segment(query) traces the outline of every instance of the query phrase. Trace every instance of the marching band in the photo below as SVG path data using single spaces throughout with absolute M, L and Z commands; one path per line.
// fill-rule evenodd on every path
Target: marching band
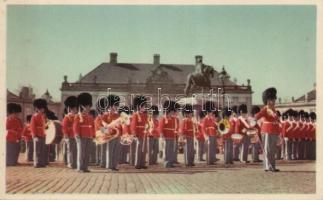
M 166 100 L 162 106 L 162 114 L 157 105 L 148 105 L 147 97 L 139 95 L 134 98 L 131 107 L 123 106 L 119 107 L 120 97 L 116 95 L 110 95 L 95 102 L 96 106 L 96 114 L 91 115 L 92 97 L 90 93 L 82 93 L 77 96 L 70 96 L 64 101 L 65 109 L 65 115 L 61 123 L 55 124 L 56 131 L 55 142 L 61 131 L 62 140 L 57 145 L 64 145 L 67 167 L 80 172 L 89 172 L 90 157 L 93 162 L 110 172 L 118 171 L 122 164 L 132 165 L 136 169 L 145 169 L 158 163 L 158 157 L 164 159 L 164 168 L 173 168 L 178 164 L 177 157 L 179 150 L 183 148 L 185 167 L 192 167 L 205 161 L 207 165 L 215 165 L 218 161 L 217 157 L 223 152 L 225 165 L 230 165 L 237 161 L 247 164 L 249 155 L 251 152 L 251 162 L 263 162 L 264 170 L 275 172 L 279 171 L 274 160 L 280 159 L 291 160 L 315 160 L 316 116 L 314 112 L 309 113 L 290 109 L 281 114 L 275 109 L 275 101 L 277 92 L 275 88 L 268 88 L 262 93 L 264 107 L 253 106 L 249 116 L 246 104 L 238 106 L 223 108 L 220 113 L 215 109 L 215 102 L 207 101 L 200 112 L 196 113 L 192 104 L 179 105 L 176 101 Z M 36 112 L 28 117 L 24 125 L 18 116 L 21 111 L 21 106 L 14 103 L 8 103 L 7 108 L 6 166 L 17 166 L 20 149 L 20 141 L 24 140 L 26 147 L 26 161 L 33 162 L 35 168 L 46 167 L 48 160 L 50 146 L 53 140 L 48 139 L 51 119 L 48 115 L 47 102 L 43 99 L 36 99 L 33 104 Z M 263 154 L 263 160 L 259 160 L 259 154 Z

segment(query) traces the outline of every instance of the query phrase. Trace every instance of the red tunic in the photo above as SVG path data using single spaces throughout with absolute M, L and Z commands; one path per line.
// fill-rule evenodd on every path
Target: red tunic
M 178 125 L 176 119 L 177 118 L 171 117 L 163 117 L 160 119 L 159 126 L 159 130 L 160 134 L 164 134 L 162 135 L 167 139 L 174 139 L 176 136 L 175 130 L 177 130 Z
M 282 130 L 281 128 L 282 137 L 286 137 L 288 138 L 292 137 L 290 136 L 291 132 L 290 130 L 288 132 L 289 127 L 290 129 L 291 124 L 288 120 L 285 120 L 282 124 Z
M 77 116 L 76 114 L 73 124 L 73 130 L 75 134 L 81 137 L 88 138 L 94 138 L 95 136 L 95 128 L 94 121 L 93 117 L 89 114 L 82 114 L 82 117 L 83 121 L 81 122 L 79 113 Z
M 154 127 L 152 131 L 152 133 L 153 137 L 158 138 L 160 137 L 159 131 L 158 126 L 159 128 L 159 123 L 158 119 L 153 119 Z
M 198 128 L 199 131 L 198 132 L 196 137 L 197 139 L 198 140 L 202 142 L 206 141 L 205 140 L 203 132 L 201 123 L 199 123 Z
M 245 122 L 241 121 L 243 120 L 242 117 L 239 117 L 235 124 L 235 133 L 239 133 L 243 135 L 246 135 L 246 132 L 249 127 L 249 125 L 247 123 L 247 119 L 245 119 L 244 118 Z
M 143 138 L 148 135 L 145 132 L 145 127 L 147 123 L 147 114 L 145 113 L 139 113 L 135 112 L 137 113 L 133 113 L 131 122 L 130 129 L 131 133 L 135 135 L 137 137 L 142 139 Z
M 35 137 L 39 137 L 44 138 L 45 136 L 46 116 L 42 113 L 37 113 L 33 115 L 31 119 L 31 128 L 32 136 Z
M 297 125 L 296 121 L 292 121 L 291 123 L 291 127 L 292 127 L 290 131 L 290 137 L 291 139 L 295 139 L 296 137 L 296 133 L 297 133 L 296 129 L 296 125 Z
M 22 135 L 26 143 L 27 142 L 32 140 L 32 138 L 31 129 L 30 124 L 26 124 L 24 127 L 23 132 L 22 130 Z
M 73 130 L 73 124 L 75 116 L 74 114 L 70 113 L 66 115 L 65 116 L 62 122 L 62 131 L 65 137 L 74 138 L 75 136 L 75 134 Z
M 216 136 L 217 134 L 217 128 L 216 119 L 213 117 L 206 116 L 202 121 L 202 128 L 205 135 L 212 136 Z
M 235 128 L 237 121 L 237 120 L 233 118 L 232 118 L 229 120 L 230 124 L 230 128 L 228 133 L 224 135 L 223 134 L 223 139 L 227 140 L 227 139 L 231 138 L 232 134 L 237 133 L 235 132 L 236 126 Z
M 6 129 L 7 131 L 6 140 L 10 142 L 14 142 L 17 143 L 21 139 L 21 135 L 23 128 L 23 124 L 21 120 L 18 117 L 14 116 L 8 116 L 6 122 Z
M 269 110 L 267 106 L 266 106 L 262 108 L 260 112 L 255 115 L 256 120 L 263 118 L 264 120 L 261 126 L 261 132 L 264 133 L 272 134 L 276 134 L 278 135 L 280 133 L 279 118 L 277 114 L 276 115 L 276 110 L 274 109 L 271 111 Z
M 194 136 L 194 126 L 193 122 L 191 118 L 184 118 L 180 126 L 180 132 L 185 136 L 189 138 L 193 138 Z

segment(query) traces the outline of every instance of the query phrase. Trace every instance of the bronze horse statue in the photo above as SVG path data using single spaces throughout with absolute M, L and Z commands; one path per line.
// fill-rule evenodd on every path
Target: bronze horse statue
M 191 73 L 187 76 L 187 80 L 184 92 L 187 97 L 188 95 L 192 89 L 196 86 L 208 89 L 211 89 L 211 78 L 215 77 L 214 76 L 215 71 L 213 67 L 202 63 L 197 63 L 196 66 L 196 71 Z

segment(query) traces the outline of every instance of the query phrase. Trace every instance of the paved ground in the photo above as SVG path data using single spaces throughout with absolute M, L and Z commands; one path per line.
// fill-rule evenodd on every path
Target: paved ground
M 7 167 L 6 188 L 8 193 L 114 193 L 158 193 L 162 194 L 173 193 L 276 193 L 315 193 L 315 162 L 311 161 L 278 161 L 278 166 L 281 172 L 277 173 L 267 172 L 263 172 L 261 164 L 250 164 L 246 165 L 238 162 L 228 167 L 225 166 L 221 160 L 216 166 L 207 166 L 203 163 L 197 163 L 197 167 L 187 168 L 180 164 L 177 168 L 168 170 L 158 166 L 153 166 L 146 170 L 137 170 L 130 166 L 121 164 L 119 173 L 110 173 L 93 165 L 90 169 L 92 173 L 78 173 L 70 169 L 64 167 L 63 163 L 51 163 L 49 167 L 36 169 L 32 167 L 31 163 L 22 163 L 21 165 L 13 167 Z M 180 161 L 183 159 L 180 154 Z

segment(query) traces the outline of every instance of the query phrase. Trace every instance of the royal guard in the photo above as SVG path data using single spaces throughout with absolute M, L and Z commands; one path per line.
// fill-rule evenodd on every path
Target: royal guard
M 238 109 L 239 115 L 236 125 L 235 132 L 240 134 L 244 136 L 243 137 L 241 143 L 240 161 L 244 163 L 249 163 L 248 158 L 248 151 L 250 143 L 250 138 L 247 134 L 247 131 L 250 127 L 249 123 L 248 125 L 247 116 L 248 110 L 246 105 L 245 104 L 241 104 Z
M 128 155 L 130 150 L 130 146 L 128 145 L 121 145 L 120 148 L 119 164 L 129 164 L 129 162 L 127 160 Z M 127 106 L 120 106 L 118 110 L 119 116 L 122 112 L 128 115 L 130 114 L 130 108 Z M 122 124 L 122 135 L 126 135 L 131 133 L 129 133 L 130 129 L 130 124 Z
M 157 161 L 159 149 L 159 129 L 158 131 L 159 121 L 158 122 L 159 111 L 158 106 L 154 105 L 152 105 L 150 109 L 152 119 L 148 119 L 148 123 L 151 123 L 151 132 L 152 133 L 148 134 L 148 161 L 149 165 L 153 165 L 157 164 Z
M 299 160 L 303 160 L 304 158 L 304 132 L 306 128 L 304 125 L 305 125 L 305 120 L 304 116 L 305 112 L 302 110 L 300 110 L 299 113 L 298 130 L 298 158 Z
M 189 167 L 190 166 L 195 166 L 194 161 L 194 156 L 195 158 L 194 151 L 195 153 L 194 144 L 194 138 L 198 131 L 198 126 L 195 121 L 194 123 L 193 114 L 193 106 L 189 104 L 187 104 L 182 108 L 182 113 L 184 117 L 181 124 L 180 125 L 180 129 L 179 133 L 181 134 L 180 137 L 181 137 L 185 140 L 184 149 L 184 157 L 185 165 Z
M 280 160 L 282 159 L 283 151 L 284 151 L 283 146 L 282 128 L 282 122 L 283 120 L 280 112 L 278 111 L 276 111 L 276 113 L 279 119 L 280 128 L 279 131 L 279 137 L 278 141 L 276 145 L 277 145 L 277 149 L 275 157 L 276 157 L 276 160 Z
M 159 126 L 160 137 L 164 139 L 165 144 L 164 149 L 165 154 L 164 159 L 164 166 L 167 168 L 176 167 L 174 166 L 175 162 L 175 152 L 176 134 L 175 130 L 177 130 L 177 126 L 178 126 L 176 118 L 173 116 L 176 110 L 176 104 L 174 101 L 166 100 L 163 104 L 163 109 L 165 113 L 165 115 L 160 119 Z
M 108 102 L 106 98 L 103 97 L 98 99 L 96 107 L 97 109 L 98 114 L 95 119 L 95 131 L 100 131 L 98 130 L 104 131 L 104 127 L 102 123 L 102 122 L 105 118 L 105 123 L 107 123 L 107 117 L 108 113 L 107 112 L 108 106 Z M 97 166 L 98 164 L 101 168 L 105 168 L 106 166 L 106 146 L 108 146 L 104 143 L 105 144 L 96 144 L 97 148 L 96 146 L 97 152 L 96 151 L 97 156 Z
M 299 138 L 300 122 L 299 124 L 300 118 L 300 113 L 298 111 L 294 111 L 293 113 L 294 115 L 292 135 L 293 135 L 292 152 L 292 159 L 294 160 L 298 160 L 299 158 Z
M 75 96 L 69 96 L 64 102 L 66 112 L 62 122 L 62 130 L 65 141 L 67 145 L 66 151 L 67 155 L 67 164 L 68 168 L 75 169 L 77 168 L 77 148 L 74 130 L 73 129 L 74 118 L 78 111 L 78 106 L 77 97 Z
M 201 111 L 200 110 L 199 115 L 198 132 L 196 136 L 196 138 L 198 145 L 196 146 L 198 146 L 197 150 L 198 158 L 199 161 L 205 161 L 205 159 L 203 159 L 203 156 L 205 152 L 205 140 L 204 133 L 202 129 L 202 124 L 201 124 L 206 114 L 205 111 Z
M 256 123 L 256 124 L 253 128 L 257 130 L 257 134 L 258 135 L 254 136 L 256 141 L 252 144 L 252 162 L 261 162 L 263 161 L 259 159 L 259 153 L 261 149 L 261 131 L 260 127 L 258 123 Z M 254 118 L 256 114 L 260 112 L 260 107 L 258 106 L 253 106 L 251 110 L 251 118 Z
M 136 151 L 135 154 L 136 154 L 135 161 L 135 168 L 138 169 L 145 169 L 148 167 L 144 165 L 146 161 L 147 143 L 147 139 L 149 131 L 151 125 L 149 124 L 147 120 L 147 116 L 146 107 L 147 101 L 146 97 L 142 96 L 136 96 L 134 99 L 133 104 L 135 111 L 132 116 L 130 129 L 131 133 L 132 134 L 137 137 Z
M 109 139 L 106 144 L 106 168 L 110 171 L 114 172 L 119 170 L 117 166 L 119 162 L 120 150 L 121 146 L 120 141 L 120 137 L 122 134 L 122 127 L 120 123 L 116 126 L 109 130 L 110 134 L 113 134 L 112 139 Z M 107 103 L 108 111 L 104 113 L 101 117 L 102 121 L 104 122 L 108 125 L 119 118 L 120 116 L 118 112 L 118 108 L 120 103 L 120 97 L 112 94 L 107 97 Z
M 309 147 L 309 159 L 311 160 L 315 160 L 316 158 L 316 114 L 315 112 L 311 112 L 309 115 L 310 119 L 309 139 L 310 142 Z
M 260 112 L 255 115 L 255 119 L 258 120 L 263 119 L 261 126 L 263 148 L 264 150 L 263 154 L 264 156 L 264 165 L 265 171 L 269 171 L 276 172 L 280 170 L 276 168 L 275 158 L 275 154 L 277 149 L 277 142 L 279 138 L 279 133 L 280 129 L 279 118 L 277 115 L 275 108 L 275 102 L 277 98 L 277 89 L 272 87 L 265 90 L 262 95 L 263 102 L 265 106 L 261 110 Z
M 31 121 L 31 131 L 34 143 L 34 166 L 37 168 L 46 166 L 46 160 L 48 159 L 46 156 L 45 132 L 46 122 L 47 121 L 46 117 L 45 112 L 47 109 L 47 103 L 45 99 L 35 99 L 33 103 L 36 113 L 32 116 Z
M 6 122 L 6 129 L 7 133 L 6 138 L 6 166 L 14 166 L 18 164 L 18 160 L 20 149 L 20 142 L 23 129 L 23 124 L 21 120 L 18 116 L 21 111 L 22 110 L 20 104 L 10 103 L 8 104 L 7 105 L 7 110 L 8 116 Z
M 129 160 L 129 164 L 133 166 L 135 166 L 136 155 L 136 151 L 137 141 L 135 138 L 135 141 L 134 139 L 130 145 Z M 132 120 L 134 110 L 135 110 L 133 106 L 133 104 L 130 108 L 130 125 Z M 133 137 L 135 137 L 135 135 L 132 135 L 131 130 L 130 132 L 130 127 L 129 125 L 129 130 L 128 130 L 130 135 Z
M 31 131 L 30 124 L 32 116 L 33 115 L 27 115 L 26 120 L 26 122 L 24 128 L 22 132 L 22 136 L 25 142 L 26 148 L 26 161 L 33 161 L 33 151 L 34 153 L 33 145 L 33 141 Z
M 92 140 L 90 146 L 91 147 L 90 150 L 90 164 L 95 165 L 97 165 L 98 161 L 97 160 L 97 148 L 96 148 L 97 146 L 94 140 Z M 96 119 L 97 115 L 97 113 L 95 109 L 91 109 L 89 113 L 93 118 L 94 119 Z
M 240 152 L 241 142 L 236 142 L 238 141 L 233 140 L 233 161 L 240 161 L 239 156 Z M 235 130 L 236 124 L 238 120 L 238 108 L 237 106 L 233 106 L 231 109 L 231 123 L 234 124 L 234 133 L 236 133 Z
M 219 126 L 220 130 L 225 131 L 229 131 L 225 134 L 223 134 L 224 146 L 224 164 L 233 164 L 233 142 L 231 137 L 235 132 L 235 122 L 232 117 L 232 113 L 231 109 L 227 108 L 224 108 L 222 112 L 223 125 L 220 124 Z M 228 123 L 230 127 L 225 127 L 227 122 L 229 122 Z M 227 129 L 229 130 L 224 130 Z M 222 127 L 220 126 L 224 126 Z
M 171 116 L 175 118 L 176 122 L 175 133 L 176 137 L 175 146 L 174 162 L 175 164 L 179 164 L 178 160 L 179 144 L 179 131 L 180 127 L 179 112 L 180 105 L 177 103 L 175 103 L 175 107 L 174 114 Z
M 204 133 L 204 135 L 206 139 L 206 145 L 207 149 L 206 156 L 207 164 L 210 165 L 215 165 L 216 159 L 216 155 L 217 143 L 216 139 L 217 133 L 217 126 L 216 119 L 214 115 L 215 107 L 214 103 L 210 101 L 205 102 L 204 110 L 205 110 L 207 114 L 204 118 L 202 122 L 202 129 Z
M 304 146 L 304 159 L 307 160 L 309 159 L 309 153 L 308 155 L 309 149 L 309 130 L 311 129 L 310 125 L 309 114 L 310 113 L 306 112 L 304 114 L 304 128 L 305 126 L 303 134 Z
M 91 142 L 95 137 L 95 132 L 94 121 L 93 117 L 89 114 L 92 104 L 92 96 L 88 93 L 80 93 L 82 94 L 78 95 L 77 100 L 79 108 L 79 113 L 75 116 L 73 124 L 73 130 L 76 138 L 77 148 L 77 171 L 80 172 L 91 172 L 88 170 L 90 150 L 89 152 Z
M 292 142 L 291 133 L 292 125 L 293 111 L 294 110 L 290 109 L 283 113 L 283 119 L 281 131 L 282 136 L 285 144 L 284 147 L 285 147 L 284 156 L 283 156 L 285 160 L 291 160 L 291 154 L 292 156 L 291 150 L 292 152 Z

